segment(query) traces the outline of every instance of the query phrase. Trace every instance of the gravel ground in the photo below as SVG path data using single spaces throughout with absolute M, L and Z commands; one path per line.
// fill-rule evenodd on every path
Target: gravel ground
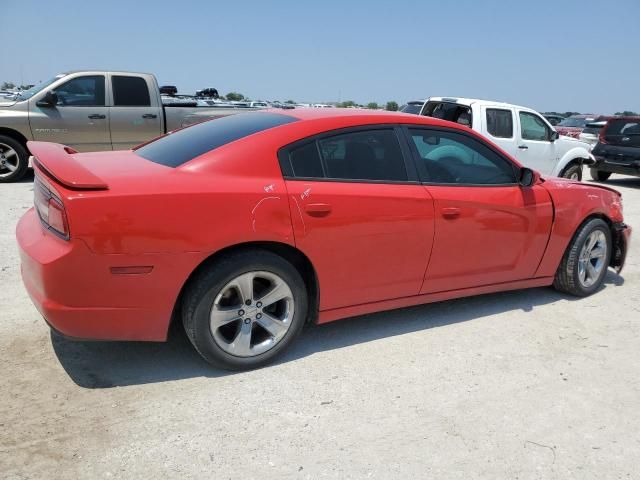
M 355 318 L 323 326 L 309 326 L 289 353 L 277 364 L 254 372 L 229 374 L 208 367 L 194 352 L 178 328 L 166 344 L 71 342 L 52 335 L 30 301 L 20 281 L 18 256 L 14 236 L 16 220 L 32 204 L 32 182 L 0 185 L 0 477 L 8 479 L 37 478 L 291 478 L 295 479 L 346 478 L 403 479 L 408 478 L 615 479 L 640 478 L 640 201 L 640 179 L 618 176 L 608 183 L 623 191 L 627 222 L 636 228 L 632 250 L 622 277 L 610 272 L 603 290 L 588 299 L 569 298 L 546 288 L 488 295 Z

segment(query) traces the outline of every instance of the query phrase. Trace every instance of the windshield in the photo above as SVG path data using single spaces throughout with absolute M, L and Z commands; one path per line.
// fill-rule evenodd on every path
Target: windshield
M 22 101 L 30 99 L 32 97 L 59 79 L 67 75 L 65 74 L 60 74 L 56 76 L 31 88 L 20 93 L 21 94 L 17 97 L 17 101 Z
M 406 113 L 413 114 L 417 114 L 419 113 L 421 109 L 423 104 L 421 103 L 409 103 L 404 106 L 400 108 L 400 111 Z
M 566 118 L 559 123 L 558 126 L 563 127 L 578 127 L 582 128 L 586 126 L 587 123 L 593 120 L 594 119 L 574 118 Z

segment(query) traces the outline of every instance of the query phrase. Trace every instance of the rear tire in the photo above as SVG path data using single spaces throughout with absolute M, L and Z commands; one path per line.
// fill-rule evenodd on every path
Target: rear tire
M 590 295 L 600 288 L 606 275 L 611 256 L 612 246 L 611 232 L 608 224 L 599 218 L 593 218 L 581 225 L 574 236 L 563 257 L 556 273 L 553 285 L 559 291 L 573 295 L 582 297 Z
M 208 268 L 201 271 L 189 282 L 183 298 L 182 309 L 183 323 L 188 338 L 203 358 L 216 367 L 231 370 L 245 370 L 263 366 L 284 352 L 300 333 L 308 313 L 307 291 L 303 279 L 295 267 L 281 257 L 268 251 L 258 250 L 249 250 L 230 254 L 218 260 Z
M 590 170 L 590 174 L 593 180 L 600 181 L 604 181 L 608 180 L 611 175 L 611 172 L 600 171 L 596 169 L 591 168 Z
M 0 135 L 0 183 L 9 183 L 18 181 L 24 176 L 28 168 L 28 164 L 29 154 L 25 146 L 13 138 L 4 135 Z
M 574 163 L 569 165 L 562 173 L 560 177 L 570 179 L 577 181 L 582 181 L 582 165 Z

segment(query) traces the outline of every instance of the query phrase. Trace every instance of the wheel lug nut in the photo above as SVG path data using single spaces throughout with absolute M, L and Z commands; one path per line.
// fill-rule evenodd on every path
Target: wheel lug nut
M 256 319 L 261 319 L 262 315 L 263 314 L 259 313 L 256 315 Z
M 245 303 L 247 306 L 251 305 L 251 300 L 249 299 L 245 301 Z
M 249 318 L 245 318 L 244 322 L 245 324 L 249 324 L 251 323 L 251 319 Z
M 245 313 L 245 311 L 241 309 L 241 310 L 238 311 L 238 315 L 241 316 L 243 316 Z
M 256 307 L 260 308 L 261 306 L 262 308 L 262 302 L 259 301 L 256 303 Z

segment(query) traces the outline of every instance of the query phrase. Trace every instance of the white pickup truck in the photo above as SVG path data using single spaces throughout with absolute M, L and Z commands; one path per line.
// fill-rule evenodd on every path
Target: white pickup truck
M 251 108 L 209 107 L 186 106 L 176 103 L 163 105 L 162 99 L 156 78 L 151 74 L 109 71 L 77 71 L 60 74 L 24 92 L 13 99 L 0 99 L 0 183 L 17 181 L 24 175 L 28 167 L 29 154 L 26 144 L 29 140 L 46 141 L 64 144 L 78 151 L 123 150 L 138 145 L 172 130 L 205 120 L 252 110 Z
M 526 166 L 547 175 L 582 180 L 582 165 L 590 165 L 596 162 L 587 143 L 565 136 L 560 136 L 542 115 L 529 108 L 505 103 L 474 99 L 443 97 L 430 97 L 424 103 L 418 114 L 455 122 L 468 126 L 485 136 Z

